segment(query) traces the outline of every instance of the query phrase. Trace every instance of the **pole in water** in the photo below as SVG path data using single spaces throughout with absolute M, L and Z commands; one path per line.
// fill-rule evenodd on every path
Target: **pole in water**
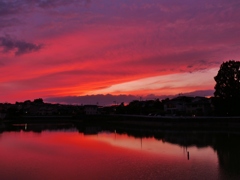
M 187 157 L 189 161 L 190 158 L 189 155 L 190 157 L 189 152 L 189 150 L 187 153 Z

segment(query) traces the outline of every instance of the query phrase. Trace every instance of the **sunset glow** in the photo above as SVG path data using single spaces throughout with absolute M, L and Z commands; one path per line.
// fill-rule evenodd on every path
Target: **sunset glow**
M 240 36 L 239 10 L 240 4 L 237 0 L 221 0 L 217 2 L 212 0 L 193 1 L 185 0 L 181 1 L 173 0 L 148 1 L 138 0 L 123 1 L 91 0 L 58 0 L 10 1 L 0 0 L 0 102 L 8 102 L 23 101 L 27 99 L 42 98 L 48 101 L 52 98 L 72 97 L 103 94 L 145 96 L 152 94 L 159 97 L 164 96 L 176 95 L 180 93 L 192 93 L 200 91 L 206 91 L 205 96 L 211 96 L 215 85 L 214 78 L 222 62 L 232 59 L 239 60 Z

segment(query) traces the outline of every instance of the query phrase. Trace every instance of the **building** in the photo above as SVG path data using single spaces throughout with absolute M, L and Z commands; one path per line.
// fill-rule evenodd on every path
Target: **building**
M 212 111 L 211 100 L 211 99 L 203 97 L 192 97 L 180 96 L 169 100 L 165 100 L 164 105 L 164 110 L 166 115 L 173 115 L 171 116 L 179 115 L 194 116 L 192 115 L 203 116 L 210 115 Z
M 84 113 L 87 115 L 98 114 L 98 106 L 96 105 L 84 105 Z

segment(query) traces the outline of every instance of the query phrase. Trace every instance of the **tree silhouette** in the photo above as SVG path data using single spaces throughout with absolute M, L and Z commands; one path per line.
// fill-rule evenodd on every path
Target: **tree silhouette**
M 39 99 L 34 99 L 34 101 L 33 102 L 37 104 L 43 104 L 44 103 L 42 98 L 37 98 Z
M 215 90 L 214 96 L 217 97 L 224 98 L 222 99 L 231 98 L 240 98 L 240 62 L 238 61 L 231 60 L 223 63 L 222 64 L 219 71 L 218 72 L 217 76 L 214 77 L 215 81 L 216 81 Z
M 240 109 L 240 62 L 238 61 L 230 60 L 222 63 L 218 72 L 217 76 L 214 77 L 214 78 L 216 82 L 214 95 L 215 99 L 215 107 L 218 112 L 218 113 L 222 114 L 231 115 L 235 115 L 239 114 L 238 112 Z

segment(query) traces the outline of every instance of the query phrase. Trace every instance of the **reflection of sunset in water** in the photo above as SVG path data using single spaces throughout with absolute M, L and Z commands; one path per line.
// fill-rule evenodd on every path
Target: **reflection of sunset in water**
M 187 157 L 187 152 L 189 152 L 189 157 L 191 154 L 191 159 L 201 159 L 201 161 L 206 161 L 210 159 L 215 162 L 217 161 L 216 154 L 213 150 L 213 149 L 205 147 L 206 148 L 189 147 L 177 146 L 173 144 L 166 142 L 161 141 L 163 140 L 157 140 L 154 138 L 136 138 L 132 136 L 128 136 L 127 134 L 107 133 L 101 133 L 96 136 L 92 136 L 88 137 L 88 135 L 86 138 L 108 143 L 114 146 L 118 147 L 125 148 L 137 151 L 139 150 L 143 151 L 147 153 L 152 153 L 156 155 L 175 156 L 179 156 L 184 155 L 182 156 Z
M 216 153 L 209 147 L 199 149 L 195 147 L 189 147 L 187 148 L 160 141 L 153 138 L 136 138 L 123 134 L 123 135 L 112 133 L 101 133 L 97 135 L 93 135 L 87 136 L 77 132 L 45 131 L 40 133 L 22 132 L 5 132 L 1 134 L 0 143 L 0 159 L 1 157 L 0 169 L 1 179 L 13 179 L 17 176 L 19 180 L 24 178 L 31 179 L 127 179 L 156 179 L 160 178 L 165 179 L 203 179 L 209 177 L 218 178 L 218 162 Z M 190 159 L 187 158 L 187 152 L 190 152 Z

